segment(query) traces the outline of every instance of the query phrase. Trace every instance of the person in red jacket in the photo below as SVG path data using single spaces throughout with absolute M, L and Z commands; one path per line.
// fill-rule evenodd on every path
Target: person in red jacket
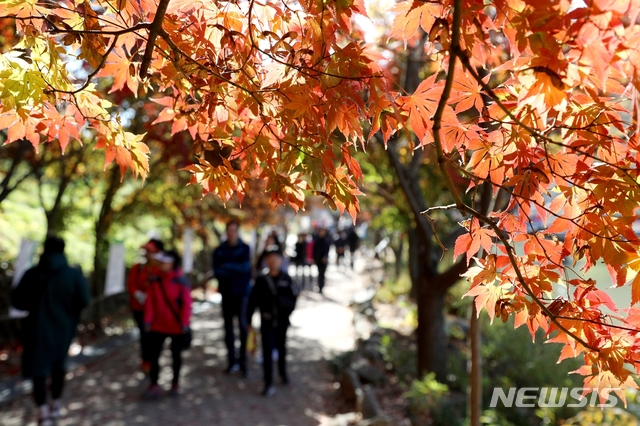
M 150 370 L 150 365 L 147 348 L 147 334 L 144 328 L 143 316 L 144 304 L 147 297 L 147 289 L 149 285 L 149 278 L 153 273 L 156 263 L 153 257 L 164 249 L 162 241 L 156 239 L 152 239 L 142 247 L 145 254 L 146 262 L 135 264 L 130 270 L 127 282 L 127 287 L 130 298 L 130 307 L 135 321 L 140 333 L 141 367 L 142 371 L 148 374 Z
M 162 390 L 158 384 L 158 380 L 160 368 L 159 359 L 166 337 L 171 337 L 171 349 L 173 360 L 173 377 L 170 395 L 177 396 L 179 389 L 179 375 L 182 363 L 182 352 L 185 347 L 186 337 L 189 332 L 192 299 L 190 293 L 190 285 L 182 273 L 180 256 L 174 250 L 157 254 L 155 258 L 159 263 L 158 276 L 151 279 L 144 308 L 144 322 L 148 335 L 148 351 L 151 363 L 150 376 L 151 383 L 145 395 L 146 399 L 156 399 L 161 396 Z

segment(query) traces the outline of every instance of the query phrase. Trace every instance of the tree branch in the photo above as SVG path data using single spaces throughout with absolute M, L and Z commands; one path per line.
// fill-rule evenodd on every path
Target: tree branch
M 142 80 L 148 76 L 148 70 L 152 58 L 155 45 L 155 40 L 162 30 L 162 23 L 170 0 L 160 0 L 153 22 L 149 25 L 149 34 L 142 61 L 140 65 L 139 75 Z
M 444 111 L 451 92 L 455 71 L 456 57 L 463 56 L 460 46 L 461 21 L 462 17 L 462 0 L 454 0 L 453 17 L 453 22 L 451 34 L 451 41 L 448 70 L 444 88 L 433 119 L 434 144 L 436 148 L 438 163 L 446 185 L 454 200 L 457 207 L 462 213 L 466 213 L 476 218 L 481 222 L 489 226 L 495 233 L 506 249 L 506 253 L 514 269 L 517 278 L 527 294 L 556 327 L 585 347 L 591 350 L 598 351 L 581 338 L 564 327 L 547 307 L 533 292 L 526 282 L 515 256 L 515 250 L 509 242 L 505 233 L 493 220 L 464 203 L 446 167 L 447 159 L 444 152 L 440 133 Z M 470 70 L 476 76 L 475 70 Z
M 32 145 L 24 140 L 17 141 L 18 148 L 14 157 L 13 155 L 11 166 L 3 178 L 0 184 L 1 191 L 0 192 L 0 203 L 27 178 L 33 174 L 33 169 L 19 178 L 11 185 L 11 181 L 15 174 L 18 166 L 24 159 L 25 154 Z

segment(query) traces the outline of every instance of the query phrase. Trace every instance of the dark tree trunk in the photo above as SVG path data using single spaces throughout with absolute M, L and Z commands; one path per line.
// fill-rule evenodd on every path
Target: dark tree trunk
M 429 372 L 435 372 L 437 380 L 443 382 L 446 378 L 446 362 L 447 342 L 444 319 L 444 297 L 448 288 L 438 284 L 437 277 L 428 263 L 430 245 L 420 238 L 421 234 L 418 230 L 412 228 L 409 232 L 409 265 L 412 282 L 411 296 L 417 305 L 418 315 L 418 327 L 416 332 L 418 352 L 418 372 L 420 378 Z
M 409 229 L 407 233 L 409 242 L 408 253 L 408 265 L 411 282 L 410 299 L 416 303 L 418 299 L 418 290 L 420 287 L 420 275 L 419 264 L 420 266 L 419 239 L 418 232 L 414 229 Z
M 60 168 L 59 175 L 59 179 L 56 189 L 56 196 L 53 203 L 50 208 L 46 207 L 42 198 L 42 194 L 40 194 L 41 203 L 46 212 L 47 228 L 47 235 L 57 235 L 65 229 L 65 218 L 68 213 L 69 205 L 63 202 L 64 197 L 67 192 L 79 166 L 83 160 L 86 149 L 87 148 L 83 146 L 73 150 L 55 161 Z M 42 191 L 42 176 L 38 175 L 40 187 L 39 191 Z
M 99 215 L 95 225 L 95 247 L 93 269 L 92 295 L 98 300 L 102 297 L 104 290 L 106 267 L 106 263 L 109 245 L 108 246 L 107 235 L 112 222 L 113 214 L 113 199 L 117 191 L 121 186 L 119 169 L 116 165 L 111 168 L 111 175 L 109 178 L 109 183 L 104 196 L 103 201 Z M 99 301 L 94 303 L 93 318 L 98 333 L 101 333 L 101 304 Z
M 2 148 L 7 154 L 8 152 L 11 159 L 11 164 L 0 182 L 0 203 L 8 197 L 10 193 L 14 190 L 31 175 L 34 173 L 32 169 L 23 174 L 18 173 L 18 168 L 27 158 L 29 156 L 33 157 L 33 147 L 29 141 L 21 140 L 9 146 L 3 146 Z M 4 157 L 3 154 L 0 158 Z
M 109 228 L 110 228 L 113 216 L 113 200 L 116 193 L 121 185 L 119 168 L 114 166 L 111 170 L 108 186 L 105 192 L 100 212 L 95 225 L 95 242 L 94 265 L 93 293 L 94 297 L 100 297 L 104 289 L 104 284 L 105 262 L 108 250 L 108 243 L 106 239 Z
M 403 266 L 404 254 L 405 243 L 404 234 L 400 234 L 398 237 L 398 242 L 397 246 L 395 245 L 389 245 L 393 251 L 394 255 L 394 268 L 393 272 L 395 280 L 398 280 L 401 274 Z
M 66 215 L 64 214 L 66 213 L 64 207 L 61 202 L 63 193 L 66 189 L 66 184 L 64 188 L 59 188 L 59 197 L 56 198 L 56 201 L 50 210 L 46 211 L 47 231 L 47 235 L 57 235 L 64 231 L 65 227 L 65 223 L 64 219 Z
M 433 285 L 434 278 L 422 275 L 420 279 L 420 288 L 418 294 L 418 322 L 417 335 L 418 357 L 418 369 L 419 377 L 423 377 L 427 372 L 434 372 L 439 382 L 445 382 L 447 374 L 447 337 L 445 332 L 444 301 L 445 293 Z

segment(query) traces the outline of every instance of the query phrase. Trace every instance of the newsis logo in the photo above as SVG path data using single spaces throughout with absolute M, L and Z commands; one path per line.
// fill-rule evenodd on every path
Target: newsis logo
M 495 408 L 500 404 L 505 407 L 531 408 L 536 407 L 546 408 L 557 407 L 576 407 L 581 408 L 587 406 L 603 408 L 611 408 L 616 406 L 619 400 L 615 392 L 621 390 L 620 388 L 604 388 L 600 389 L 582 388 L 533 387 L 518 388 L 512 387 L 506 393 L 504 388 L 494 388 L 490 404 L 490 408 Z

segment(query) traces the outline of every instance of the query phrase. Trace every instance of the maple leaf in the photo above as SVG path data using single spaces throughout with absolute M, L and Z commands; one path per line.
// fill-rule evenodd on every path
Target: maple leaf
M 413 0 L 411 1 L 404 1 L 397 4 L 390 11 L 398 14 L 395 18 L 393 22 L 389 38 L 399 38 L 405 42 L 405 46 L 408 41 L 418 36 L 418 29 L 421 28 L 427 33 L 429 33 L 437 18 L 441 17 L 444 12 L 444 7 L 440 3 L 434 2 L 421 2 Z
M 477 285 L 464 294 L 463 297 L 469 296 L 473 296 L 478 318 L 483 308 L 485 308 L 490 318 L 490 322 L 492 323 L 495 317 L 496 308 L 496 304 L 502 297 L 505 291 L 509 288 L 509 284 L 504 284 L 500 285 Z
M 109 93 L 121 90 L 126 86 L 134 93 L 138 93 L 138 86 L 139 82 L 137 69 L 139 68 L 139 62 L 132 62 L 124 49 L 116 47 L 109 56 L 104 66 L 101 70 L 98 75 L 105 77 L 113 77 L 113 85 Z
M 454 248 L 454 258 L 456 258 L 463 253 L 467 253 L 467 265 L 470 261 L 472 256 L 474 255 L 482 248 L 488 253 L 490 252 L 493 245 L 492 238 L 497 237 L 494 231 L 490 229 L 480 227 L 478 220 L 474 218 L 469 228 L 469 232 L 459 236 L 456 240 Z
M 402 110 L 408 113 L 411 128 L 418 138 L 421 143 L 425 143 L 426 136 L 430 133 L 433 126 L 432 119 L 435 112 L 442 93 L 442 83 L 436 83 L 436 75 L 434 74 L 420 83 L 415 92 L 410 96 L 401 97 L 398 102 Z
M 278 83 L 278 85 L 286 80 L 294 77 L 295 72 L 290 69 L 292 68 L 288 65 L 280 62 L 273 62 L 265 67 L 265 76 L 262 81 L 262 88 L 267 88 L 272 86 Z
M 590 393 L 595 389 L 599 395 L 599 404 L 606 404 L 610 393 L 615 392 L 622 401 L 626 407 L 627 404 L 625 392 L 627 388 L 632 389 L 638 389 L 638 386 L 633 379 L 629 376 L 624 380 L 622 380 L 612 372 L 604 370 L 592 375 L 587 375 L 584 380 L 583 386 L 584 384 L 583 397 Z M 584 375 L 590 372 L 588 368 L 582 368 L 575 371 L 576 373 Z
M 594 23 L 586 22 L 581 28 L 577 40 L 578 44 L 583 51 L 579 60 L 581 64 L 591 68 L 599 80 L 603 87 L 606 87 L 608 76 L 610 69 L 609 65 L 613 57 L 613 53 L 605 45 L 605 40 L 608 35 L 603 34 Z
M 499 274 L 496 265 L 496 255 L 490 254 L 483 259 L 474 258 L 474 259 L 478 266 L 471 267 L 464 273 L 460 276 L 467 278 L 467 280 L 471 282 L 473 287 L 481 283 L 486 285 L 493 284 L 498 277 Z
M 458 113 L 465 111 L 471 108 L 475 108 L 479 112 L 483 111 L 484 103 L 481 92 L 483 91 L 477 81 L 464 70 L 456 69 L 452 87 L 452 95 L 448 102 L 451 104 L 456 104 L 455 108 L 455 112 Z
M 568 93 L 566 92 L 564 83 L 560 77 L 548 68 L 540 68 L 535 70 L 533 76 L 529 76 L 527 80 L 533 80 L 527 92 L 523 92 L 520 102 L 523 104 L 527 104 L 531 105 L 541 113 L 544 113 L 553 108 L 559 111 L 565 111 L 568 103 Z M 522 80 L 526 80 L 523 76 Z
M 103 60 L 106 50 L 106 43 L 104 37 L 100 32 L 102 29 L 98 16 L 87 0 L 84 0 L 82 9 L 84 28 L 85 31 L 91 31 L 94 33 L 81 35 L 82 45 L 81 54 L 77 57 L 80 59 L 85 59 L 93 69 L 98 69 Z

